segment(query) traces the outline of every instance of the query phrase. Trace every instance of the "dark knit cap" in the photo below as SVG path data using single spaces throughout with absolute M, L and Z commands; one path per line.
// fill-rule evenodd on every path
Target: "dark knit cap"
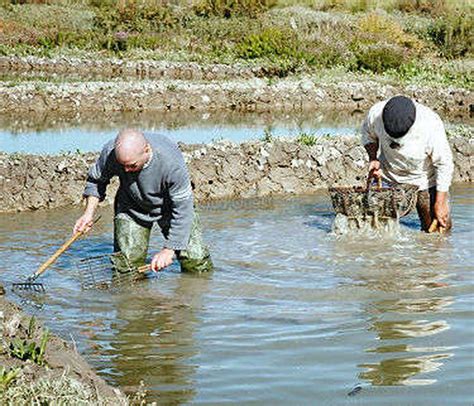
M 388 101 L 384 107 L 382 115 L 385 130 L 392 138 L 401 138 L 407 133 L 415 121 L 416 117 L 416 107 L 412 100 L 403 96 L 395 96 Z

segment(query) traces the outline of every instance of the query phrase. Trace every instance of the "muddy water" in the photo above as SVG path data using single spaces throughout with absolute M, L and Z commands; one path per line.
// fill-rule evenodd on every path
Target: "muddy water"
M 29 297 L 26 306 L 66 339 L 72 340 L 102 376 L 112 383 L 133 391 L 142 380 L 149 392 L 149 399 L 162 404 L 221 404 L 227 402 L 242 404 L 287 404 L 466 405 L 472 403 L 474 370 L 473 292 L 473 228 L 474 186 L 461 186 L 453 189 L 454 231 L 447 237 L 419 234 L 416 217 L 405 218 L 399 234 L 337 237 L 329 233 L 333 217 L 325 194 L 287 199 L 221 203 L 201 208 L 206 237 L 211 245 L 217 270 L 212 275 L 198 276 L 180 274 L 175 266 L 139 285 L 116 291 L 81 291 L 73 264 L 74 258 L 110 252 L 112 245 L 111 210 L 103 209 L 104 218 L 89 237 L 76 243 L 69 252 L 43 279 L 49 289 L 42 298 Z M 79 209 L 0 216 L 0 240 L 1 282 L 6 285 L 31 271 L 63 242 Z M 160 247 L 160 238 L 155 234 L 152 246 Z M 9 293 L 10 299 L 22 300 Z

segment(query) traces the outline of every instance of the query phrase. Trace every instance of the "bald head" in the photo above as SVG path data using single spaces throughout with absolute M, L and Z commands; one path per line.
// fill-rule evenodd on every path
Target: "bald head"
M 135 129 L 131 129 L 127 128 L 120 131 L 115 140 L 115 154 L 118 162 L 123 165 L 126 171 L 132 172 L 141 170 L 143 166 L 148 160 L 150 156 L 151 148 L 143 134 L 143 133 Z

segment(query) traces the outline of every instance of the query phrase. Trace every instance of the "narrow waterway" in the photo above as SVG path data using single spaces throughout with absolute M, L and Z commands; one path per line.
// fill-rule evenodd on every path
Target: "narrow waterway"
M 0 118 L 0 151 L 11 153 L 52 154 L 99 151 L 106 142 L 114 137 L 121 128 L 133 127 L 165 134 L 176 142 L 193 143 L 207 143 L 224 139 L 236 142 L 280 136 L 297 136 L 301 134 L 308 134 L 318 136 L 355 134 L 363 119 L 362 114 L 351 114 L 347 112 L 317 112 L 259 113 L 218 112 L 204 113 L 189 111 L 187 112 L 144 112 L 140 113 L 124 112 L 116 112 L 105 115 L 64 117 L 56 114 L 47 114 L 43 116 L 21 117 L 9 116 Z
M 331 233 L 333 214 L 326 193 L 290 198 L 223 202 L 200 208 L 206 238 L 210 245 L 217 270 L 210 275 L 196 276 L 180 273 L 176 264 L 142 283 L 116 291 L 81 290 L 75 264 L 76 259 L 110 252 L 112 248 L 111 208 L 102 209 L 103 217 L 90 236 L 77 242 L 42 279 L 48 286 L 45 295 L 20 297 L 8 293 L 9 298 L 21 303 L 65 339 L 74 340 L 79 350 L 108 382 L 133 391 L 143 380 L 150 399 L 160 404 L 283 404 L 470 405 L 473 399 L 474 361 L 474 279 L 473 229 L 474 185 L 456 185 L 452 194 L 454 229 L 449 236 L 427 235 L 419 232 L 416 216 L 411 215 L 403 220 L 401 231 L 395 235 L 357 235 L 338 237 Z M 0 243 L 1 283 L 9 289 L 11 283 L 31 273 L 69 236 L 75 219 L 81 212 L 79 207 L 45 212 L 0 215 Z M 160 234 L 155 231 L 151 251 L 159 249 L 161 242 Z

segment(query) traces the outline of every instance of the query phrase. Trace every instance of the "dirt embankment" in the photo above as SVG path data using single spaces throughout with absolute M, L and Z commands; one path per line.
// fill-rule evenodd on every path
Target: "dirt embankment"
M 276 139 L 270 142 L 254 141 L 237 144 L 225 141 L 204 145 L 181 145 L 187 161 L 193 183 L 195 196 L 198 203 L 219 199 L 259 197 L 269 195 L 307 193 L 332 185 L 346 185 L 361 184 L 366 177 L 367 159 L 366 154 L 357 137 L 322 137 L 312 146 L 303 145 L 294 139 Z M 9 154 L 0 154 L 0 211 L 8 212 L 51 208 L 80 203 L 87 170 L 97 157 L 96 153 L 53 156 L 44 156 Z M 472 182 L 474 178 L 474 138 L 469 128 L 466 135 L 451 135 L 450 140 L 455 162 L 454 182 Z M 112 201 L 117 182 L 113 182 L 108 193 L 108 202 Z
M 53 111 L 153 111 L 186 110 L 212 111 L 219 110 L 259 111 L 332 109 L 354 111 L 365 111 L 376 102 L 398 94 L 404 94 L 428 105 L 445 116 L 469 118 L 474 114 L 474 94 L 471 90 L 465 89 L 390 84 L 383 81 L 353 79 L 328 81 L 311 76 L 291 77 L 282 79 L 265 77 L 267 73 L 261 68 L 235 67 L 223 65 L 203 66 L 191 63 L 174 63 L 147 61 L 121 61 L 117 60 L 87 61 L 62 58 L 53 60 L 34 58 L 0 58 L 0 73 L 17 77 L 18 81 L 7 81 L 0 85 L 0 112 Z M 33 80 L 38 77 L 49 78 L 49 82 Z
M 36 323 L 34 319 L 24 314 L 18 306 L 8 302 L 0 294 L 0 338 L 1 342 L 0 365 L 4 368 L 0 380 L 0 404 L 82 404 L 125 405 L 130 403 L 121 391 L 106 384 L 93 370 L 77 352 L 72 345 L 53 335 L 47 334 L 45 329 Z M 44 346 L 40 343 L 44 340 Z M 39 350 L 42 346 L 44 351 Z

